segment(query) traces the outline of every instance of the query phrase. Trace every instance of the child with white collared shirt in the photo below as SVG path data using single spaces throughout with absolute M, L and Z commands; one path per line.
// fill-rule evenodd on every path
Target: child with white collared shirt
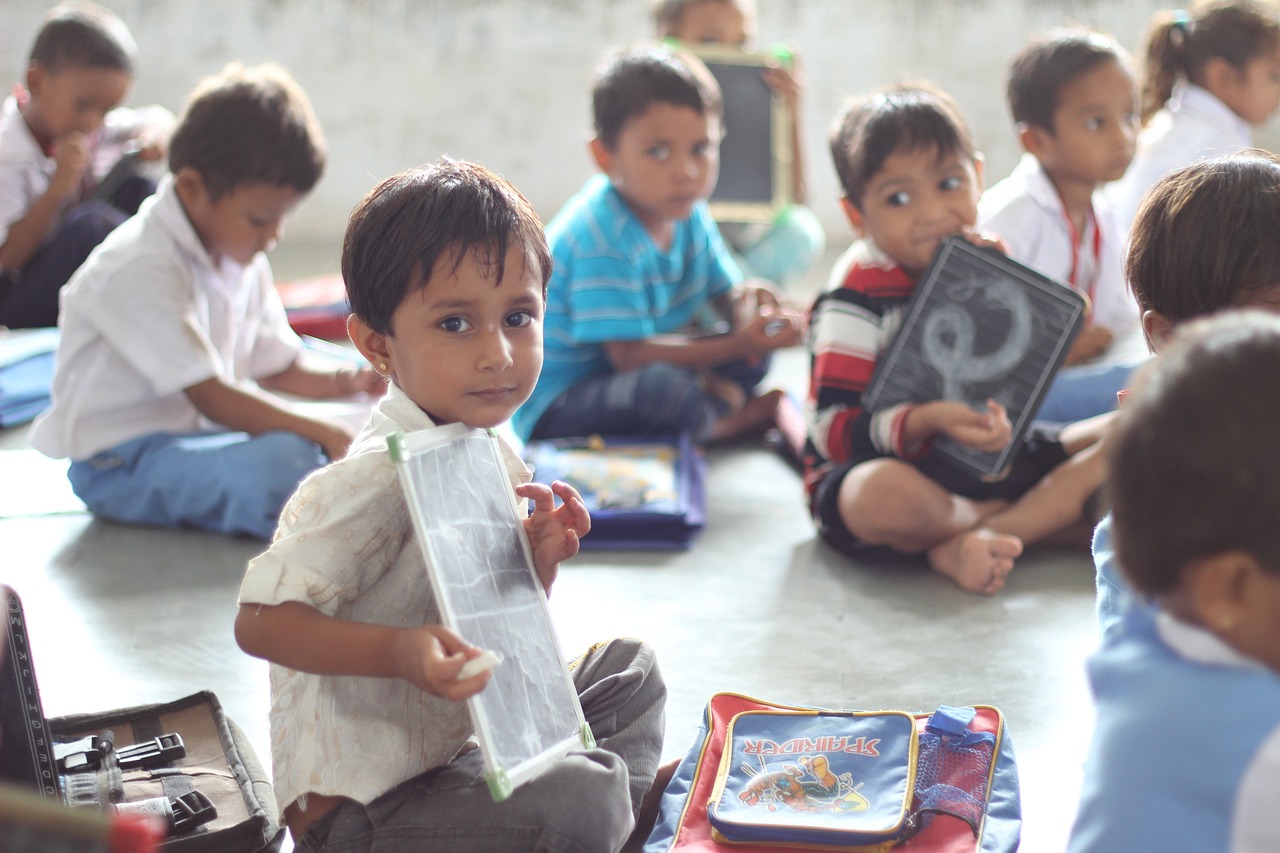
M 1198 3 L 1189 12 L 1167 11 L 1154 15 L 1147 38 L 1142 96 L 1143 127 L 1134 161 L 1124 177 L 1106 189 L 1117 209 L 1120 224 L 1127 234 L 1144 194 L 1167 172 L 1201 159 L 1235 153 L 1253 146 L 1253 128 L 1264 123 L 1280 105 L 1280 21 L 1271 0 L 1236 0 L 1232 2 Z

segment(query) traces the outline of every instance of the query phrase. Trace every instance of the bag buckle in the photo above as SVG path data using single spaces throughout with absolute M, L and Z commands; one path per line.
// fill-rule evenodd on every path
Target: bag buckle
M 53 744 L 58 770 L 64 774 L 96 770 L 106 755 L 113 750 L 113 736 L 109 731 L 100 735 L 86 736 L 75 741 Z
M 166 733 L 150 740 L 115 750 L 120 769 L 144 768 L 166 763 L 185 756 L 185 745 L 179 733 Z
M 183 833 L 213 820 L 217 817 L 217 810 L 210 798 L 200 790 L 193 790 L 170 800 L 170 806 L 172 810 L 171 827 L 171 834 Z

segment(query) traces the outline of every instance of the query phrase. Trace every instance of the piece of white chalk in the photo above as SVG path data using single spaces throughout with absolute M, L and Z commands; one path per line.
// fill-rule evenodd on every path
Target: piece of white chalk
M 482 654 L 466 662 L 458 675 L 458 680 L 463 680 L 472 677 L 488 670 L 502 663 L 504 659 L 500 652 L 492 651 L 484 651 Z

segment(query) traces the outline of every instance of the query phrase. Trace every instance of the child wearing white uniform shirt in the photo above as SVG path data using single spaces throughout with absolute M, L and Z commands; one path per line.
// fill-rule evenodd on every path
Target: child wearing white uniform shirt
M 1240 0 L 1236 2 L 1198 3 L 1188 12 L 1168 11 L 1154 15 L 1147 39 L 1143 95 L 1143 127 L 1134 161 L 1126 176 L 1106 189 L 1117 209 L 1121 226 L 1127 234 L 1144 194 L 1166 173 L 1205 158 L 1232 154 L 1253 145 L 1253 128 L 1266 122 L 1280 104 L 1280 23 L 1275 6 L 1268 0 Z
M 263 251 L 273 244 L 283 217 L 317 181 L 324 163 L 320 139 L 304 95 L 280 68 L 254 69 L 231 67 L 200 85 L 174 135 L 170 151 L 171 174 L 141 212 L 110 235 L 65 288 L 51 405 L 31 429 L 32 446 L 51 456 L 72 458 L 68 476 L 76 493 L 95 514 L 118 521 L 173 527 L 186 526 L 269 539 L 284 502 L 307 473 L 346 452 L 352 429 L 300 413 L 272 391 L 328 398 L 382 388 L 382 379 L 371 369 L 311 367 L 302 356 L 299 339 L 289 328 Z
M 1136 93 L 1125 53 L 1113 39 L 1090 31 L 1063 29 L 1031 42 L 1013 62 L 1008 77 L 1008 100 L 1025 153 L 1012 174 L 985 192 L 979 203 L 979 225 L 998 233 L 1012 258 L 1086 296 L 1091 307 L 1085 324 L 1036 415 L 1045 421 L 1072 422 L 1111 411 L 1138 357 L 1138 313 L 1124 283 L 1121 258 L 1124 239 L 1111 206 L 1099 191 L 1103 183 L 1123 175 L 1133 154 L 1136 131 Z

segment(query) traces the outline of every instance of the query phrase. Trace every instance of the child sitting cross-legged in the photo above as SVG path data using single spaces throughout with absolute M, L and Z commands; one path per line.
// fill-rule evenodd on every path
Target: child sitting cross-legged
M 1008 73 L 1008 102 L 1025 153 L 1012 174 L 987 190 L 979 201 L 979 225 L 1000 235 L 1010 257 L 1088 297 L 1090 309 L 1085 326 L 1076 338 L 1036 415 L 1043 420 L 1070 422 L 1110 411 L 1138 360 L 1138 313 L 1123 279 L 1122 260 L 1125 234 L 1100 188 L 1122 176 L 1132 160 L 1137 130 L 1136 90 L 1126 53 L 1112 38 L 1088 30 L 1059 30 L 1035 40 L 1016 57 Z
M 926 267 L 944 237 L 960 233 L 977 243 L 992 242 L 974 234 L 983 163 L 951 98 L 929 86 L 896 87 L 855 101 L 837 119 L 830 146 L 844 193 L 842 207 L 859 238 L 835 267 L 829 288 L 813 304 L 810 323 L 812 365 L 805 481 L 812 515 L 825 542 L 853 556 L 862 556 L 883 548 L 905 554 L 925 554 L 932 568 L 968 590 L 990 594 L 1000 590 L 1025 544 L 1059 536 L 1085 535 L 1084 506 L 1103 482 L 1104 469 L 1099 444 L 1111 414 L 1058 429 L 1033 427 L 1007 475 L 991 481 L 964 473 L 929 448 L 934 436 L 947 435 L 966 446 L 987 451 L 1001 450 L 1011 438 L 1011 424 L 1001 404 L 990 400 L 985 411 L 974 411 L 962 402 L 940 400 L 867 412 L 861 402 L 877 361 Z
M 698 441 L 729 439 L 761 432 L 773 423 L 784 396 L 780 390 L 758 393 L 774 350 L 800 343 L 801 313 L 781 305 L 774 289 L 762 280 L 745 282 L 725 246 L 704 201 L 716 182 L 721 124 L 720 87 L 700 60 L 655 44 L 624 50 L 609 58 L 593 88 L 595 135 L 590 149 L 600 171 L 550 222 L 546 233 L 556 265 L 547 292 L 546 364 L 536 389 L 512 421 L 522 440 L 587 435 L 646 435 L 689 431 Z M 715 329 L 714 316 L 729 321 L 721 334 L 704 333 Z
M 297 335 L 290 329 L 265 254 L 275 244 L 285 218 L 315 185 L 324 167 L 323 139 L 305 95 L 283 68 L 230 66 L 197 86 L 171 139 L 168 174 L 137 214 L 111 233 L 64 289 L 51 406 L 32 426 L 31 444 L 51 457 L 72 459 L 68 476 L 75 492 L 95 515 L 118 521 L 168 527 L 189 527 L 269 539 L 285 501 L 305 475 L 346 451 L 354 432 L 348 425 L 300 411 L 277 392 L 323 399 L 382 389 L 383 380 L 371 369 L 310 363 Z
M 1081 801 L 1068 849 L 1072 853 L 1125 850 L 1274 851 L 1280 848 L 1280 826 L 1274 814 L 1280 790 L 1280 541 L 1275 530 L 1280 511 L 1280 455 L 1270 452 L 1280 420 L 1280 319 L 1271 313 L 1249 310 L 1228 312 L 1180 326 L 1157 358 L 1140 372 L 1108 440 L 1110 497 L 1115 548 L 1124 577 L 1153 607 L 1129 607 L 1088 665 L 1096 707 L 1096 726 L 1086 762 Z
M 599 748 L 569 754 L 495 804 L 463 700 L 487 687 L 489 672 L 459 679 L 463 665 L 482 652 L 444 626 L 386 441 L 387 435 L 456 423 L 476 428 L 497 428 L 530 395 L 542 365 L 544 296 L 552 261 L 532 206 L 507 182 L 477 165 L 445 161 L 383 181 L 353 211 L 344 242 L 342 270 L 352 310 L 348 331 L 359 349 L 391 383 L 348 454 L 306 480 L 288 504 L 271 547 L 250 563 L 241 589 L 235 636 L 243 649 L 271 662 L 274 790 L 298 851 L 448 850 L 453 851 L 618 850 L 634 830 L 644 837 L 657 799 L 646 799 L 658 772 L 666 691 L 650 647 L 623 638 L 594 646 L 569 668 Z M 534 505 L 525 525 L 535 567 L 544 589 L 550 591 L 561 561 L 574 555 L 591 522 L 573 487 L 530 483 L 530 473 L 510 446 L 502 445 L 512 489 Z M 466 490 L 467 482 L 441 482 L 440 490 Z

